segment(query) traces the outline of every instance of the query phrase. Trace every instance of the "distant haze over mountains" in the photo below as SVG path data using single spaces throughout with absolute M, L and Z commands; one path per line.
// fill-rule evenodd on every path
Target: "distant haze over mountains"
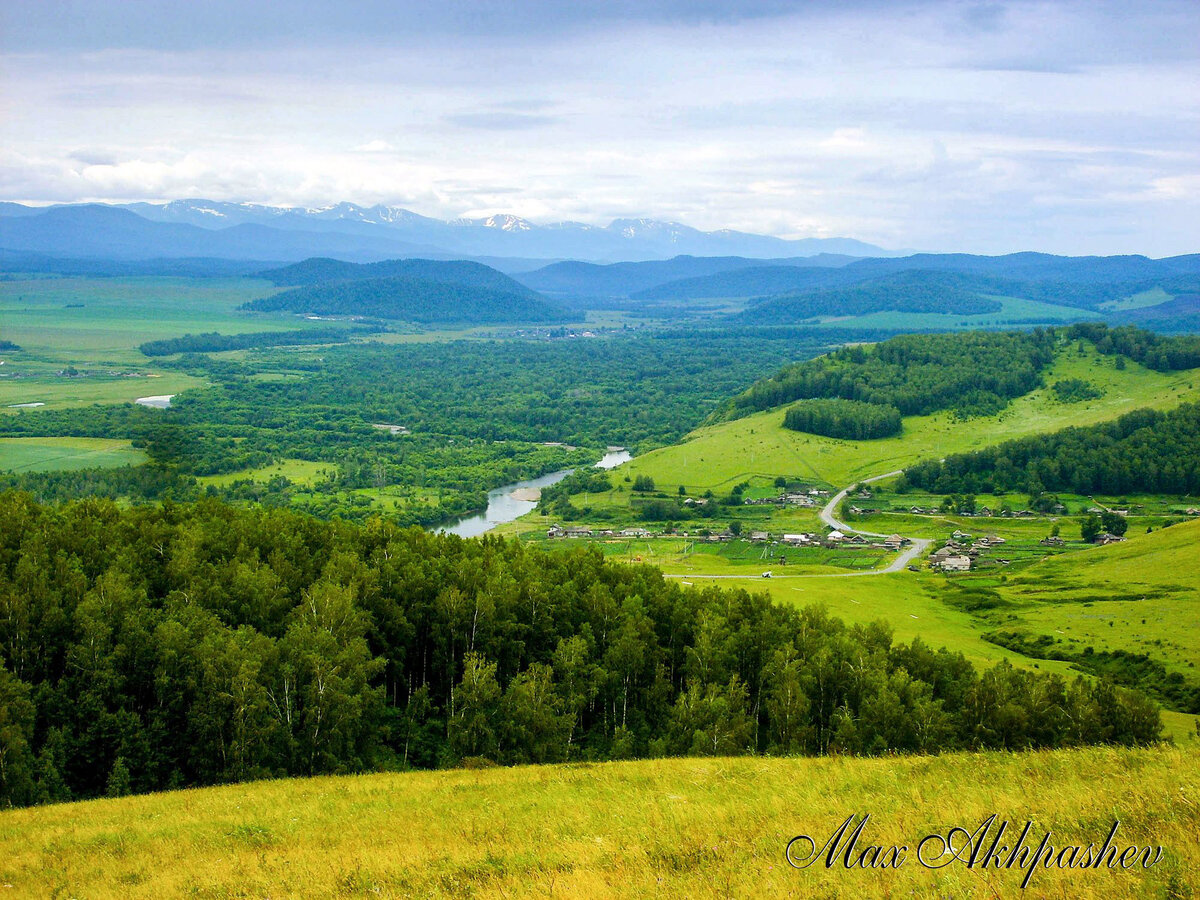
M 825 253 L 859 257 L 893 256 L 898 254 L 849 238 L 791 240 L 727 230 L 704 232 L 680 224 L 649 219 L 619 219 L 604 227 L 572 222 L 539 225 L 512 215 L 500 215 L 479 219 L 438 220 L 394 206 L 361 207 L 347 202 L 319 209 L 291 208 L 200 200 L 180 200 L 163 204 L 135 203 L 120 205 L 81 204 L 41 208 L 0 202 L 0 249 L 75 258 L 98 257 L 129 259 L 197 257 L 291 261 L 319 255 L 357 261 L 374 261 L 402 256 L 522 258 L 530 262 L 565 259 L 605 262 L 667 259 L 680 255 L 763 258 L 804 257 Z

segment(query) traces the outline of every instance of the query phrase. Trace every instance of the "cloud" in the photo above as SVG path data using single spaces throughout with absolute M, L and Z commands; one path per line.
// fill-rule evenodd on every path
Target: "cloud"
M 1178 37 L 1200 29 L 1200 6 L 1168 2 L 1129 4 L 1016 0 L 1000 3 L 640 3 L 571 4 L 493 2 L 353 4 L 336 23 L 329 4 L 142 3 L 120 6 L 82 0 L 45 0 L 38 4 L 5 4 L 4 141 L 0 151 L 0 194 L 28 201 L 197 197 L 314 206 L 341 201 L 395 203 L 447 219 L 472 209 L 505 211 L 542 221 L 650 216 L 708 229 L 725 227 L 795 236 L 844 234 L 887 245 L 938 249 L 1181 252 L 1200 244 L 1200 192 L 1188 192 L 1200 171 L 1200 108 L 1197 49 Z
M 353 148 L 354 152 L 365 153 L 381 153 L 394 151 L 395 147 L 386 141 L 376 139 L 357 146 Z
M 443 117 L 446 122 L 465 128 L 494 131 L 512 131 L 532 129 L 554 124 L 559 120 L 555 116 L 536 115 L 508 112 L 492 111 L 490 112 L 462 113 Z

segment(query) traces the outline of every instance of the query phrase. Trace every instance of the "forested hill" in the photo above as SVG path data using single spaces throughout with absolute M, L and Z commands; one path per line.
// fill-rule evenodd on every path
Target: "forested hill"
M 401 277 L 439 283 L 481 288 L 515 295 L 541 299 L 538 294 L 523 284 L 495 269 L 477 262 L 463 260 L 449 261 L 422 259 L 400 259 L 361 264 L 326 258 L 311 258 L 289 266 L 260 272 L 258 276 L 284 287 L 295 287 L 342 281 L 358 281 Z
M 857 316 L 878 312 L 939 313 L 974 315 L 1001 311 L 1002 304 L 986 294 L 1006 294 L 1004 282 L 949 272 L 930 272 L 917 270 L 897 273 L 844 288 L 810 290 L 770 298 L 731 318 L 735 321 L 751 324 L 793 324 L 819 317 Z
M 951 410 L 962 416 L 992 414 L 1004 408 L 1010 401 L 1042 385 L 1042 372 L 1052 363 L 1057 349 L 1069 341 L 1090 340 L 1100 353 L 1132 360 L 1157 371 L 1178 371 L 1200 367 L 1200 336 L 1162 336 L 1130 326 L 1111 328 L 1101 323 L 1082 323 L 1058 329 L 1037 329 L 1027 332 L 970 332 L 954 334 L 901 335 L 870 346 L 852 346 L 788 366 L 725 402 L 708 421 L 733 419 L 803 399 L 837 398 L 893 407 L 904 416 Z
M 948 408 L 962 415 L 991 414 L 1041 384 L 1041 374 L 1054 358 L 1055 332 L 1040 329 L 1030 332 L 974 332 L 954 334 L 904 335 L 868 347 L 856 346 L 836 350 L 827 355 L 788 366 L 770 378 L 761 380 L 723 405 L 712 418 L 718 420 L 736 418 L 801 399 L 837 398 L 893 407 L 902 415 L 924 414 Z
M 569 321 L 570 317 L 564 310 L 522 288 L 516 293 L 484 287 L 432 281 L 408 276 L 395 276 L 362 280 L 327 282 L 297 288 L 249 302 L 244 308 L 261 311 L 287 311 L 312 314 L 362 316 L 401 320 L 429 326 L 441 325 L 458 326 L 510 323 L 548 324 Z
M 1024 492 L 1035 496 L 1045 491 L 1069 492 L 1086 496 L 1137 493 L 1160 493 L 1182 496 L 1200 494 L 1200 404 L 1190 403 L 1165 412 L 1148 409 L 1136 410 L 1109 423 L 1067 429 L 1047 435 L 1010 441 L 974 452 L 920 463 L 905 470 L 909 484 L 939 493 Z
M 513 540 L 462 540 L 372 520 L 362 527 L 278 510 L 241 510 L 212 501 L 127 508 L 96 499 L 59 507 L 37 506 L 26 494 L 6 493 L 0 501 L 0 786 L 0 805 L 46 802 L 274 776 L 449 765 L 480 757 L 504 763 L 592 760 L 684 754 L 937 752 L 956 748 L 1003 749 L 1156 741 L 1161 731 L 1160 712 L 1145 696 L 1081 677 L 1071 681 L 1001 665 L 980 674 L 961 654 L 895 643 L 883 624 L 849 628 L 817 608 L 802 610 L 741 591 L 687 590 L 651 567 L 609 563 L 598 550 L 538 551 Z

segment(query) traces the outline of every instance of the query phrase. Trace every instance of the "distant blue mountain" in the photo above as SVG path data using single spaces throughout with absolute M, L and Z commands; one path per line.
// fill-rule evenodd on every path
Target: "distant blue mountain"
M 126 259 L 177 256 L 297 260 L 313 256 L 326 256 L 364 262 L 409 255 L 437 258 L 521 257 L 530 260 L 574 259 L 598 262 L 659 260 L 684 255 L 764 258 L 803 257 L 832 252 L 859 257 L 888 255 L 882 248 L 850 239 L 783 239 L 728 230 L 704 232 L 679 224 L 646 219 L 619 219 L 604 227 L 571 222 L 538 225 L 512 215 L 442 221 L 389 206 L 362 207 L 346 203 L 319 209 L 283 208 L 188 199 L 165 204 L 133 203 L 122 207 L 93 204 L 35 208 L 0 202 L 0 248 L 64 257 L 103 256 Z

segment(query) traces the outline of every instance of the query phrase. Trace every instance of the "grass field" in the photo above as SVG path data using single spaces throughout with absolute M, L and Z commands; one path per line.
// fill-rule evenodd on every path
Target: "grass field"
M 153 277 L 128 278 L 49 278 L 0 282 L 0 319 L 4 320 L 2 337 L 20 345 L 25 353 L 59 362 L 79 364 L 99 357 L 144 363 L 147 359 L 135 350 L 140 343 L 150 340 L 206 332 L 239 333 L 303 328 L 310 324 L 300 317 L 256 315 L 236 310 L 241 303 L 277 291 L 269 282 L 246 278 L 208 279 Z
M 247 480 L 265 483 L 276 477 L 284 477 L 298 485 L 310 486 L 324 479 L 327 473 L 336 472 L 336 466 L 328 462 L 324 462 L 292 459 L 283 459 L 273 465 L 224 474 L 200 477 L 196 480 L 203 485 L 227 486 L 236 481 Z
M 292 316 L 253 314 L 236 310 L 241 303 L 277 290 L 267 282 L 247 278 L 210 279 L 141 277 L 137 278 L 52 278 L 0 281 L 0 338 L 19 344 L 21 351 L 4 353 L 0 373 L 0 411 L 11 413 L 13 404 L 40 402 L 47 408 L 69 408 L 96 403 L 130 402 L 142 396 L 173 394 L 205 384 L 202 379 L 159 368 L 136 348 L 145 341 L 206 332 L 236 333 L 300 329 L 322 325 Z M 61 374 L 69 365 L 82 373 L 72 378 Z
M 1119 544 L 1046 559 L 1014 574 L 1008 581 L 993 588 L 1010 603 L 998 624 L 1005 628 L 1022 627 L 1035 633 L 1048 634 L 1076 652 L 1084 647 L 1145 653 L 1193 680 L 1200 679 L 1200 522 L 1187 522 Z
M 28 472 L 136 465 L 144 462 L 149 458 L 140 450 L 134 449 L 128 441 L 92 438 L 50 437 L 38 438 L 0 438 L 0 471 Z
M 1113 749 L 858 759 L 683 759 L 289 780 L 0 812 L 0 878 L 5 896 L 116 898 L 202 897 L 581 898 L 879 897 L 956 898 L 1038 897 L 1101 898 L 1188 898 L 1200 889 L 1200 748 Z M 1048 830 L 1054 847 L 1102 845 L 1115 819 L 1119 846 L 1163 847 L 1162 860 L 1149 869 L 1080 871 L 1038 867 L 1025 893 L 1019 888 L 1024 872 L 952 865 L 928 870 L 914 856 L 920 838 L 958 826 L 974 830 L 992 813 L 1010 822 L 1010 838 L 1031 820 L 1034 847 Z M 908 846 L 905 863 L 896 869 L 792 868 L 784 857 L 790 839 L 805 833 L 821 845 L 851 813 L 871 815 L 860 844 Z

